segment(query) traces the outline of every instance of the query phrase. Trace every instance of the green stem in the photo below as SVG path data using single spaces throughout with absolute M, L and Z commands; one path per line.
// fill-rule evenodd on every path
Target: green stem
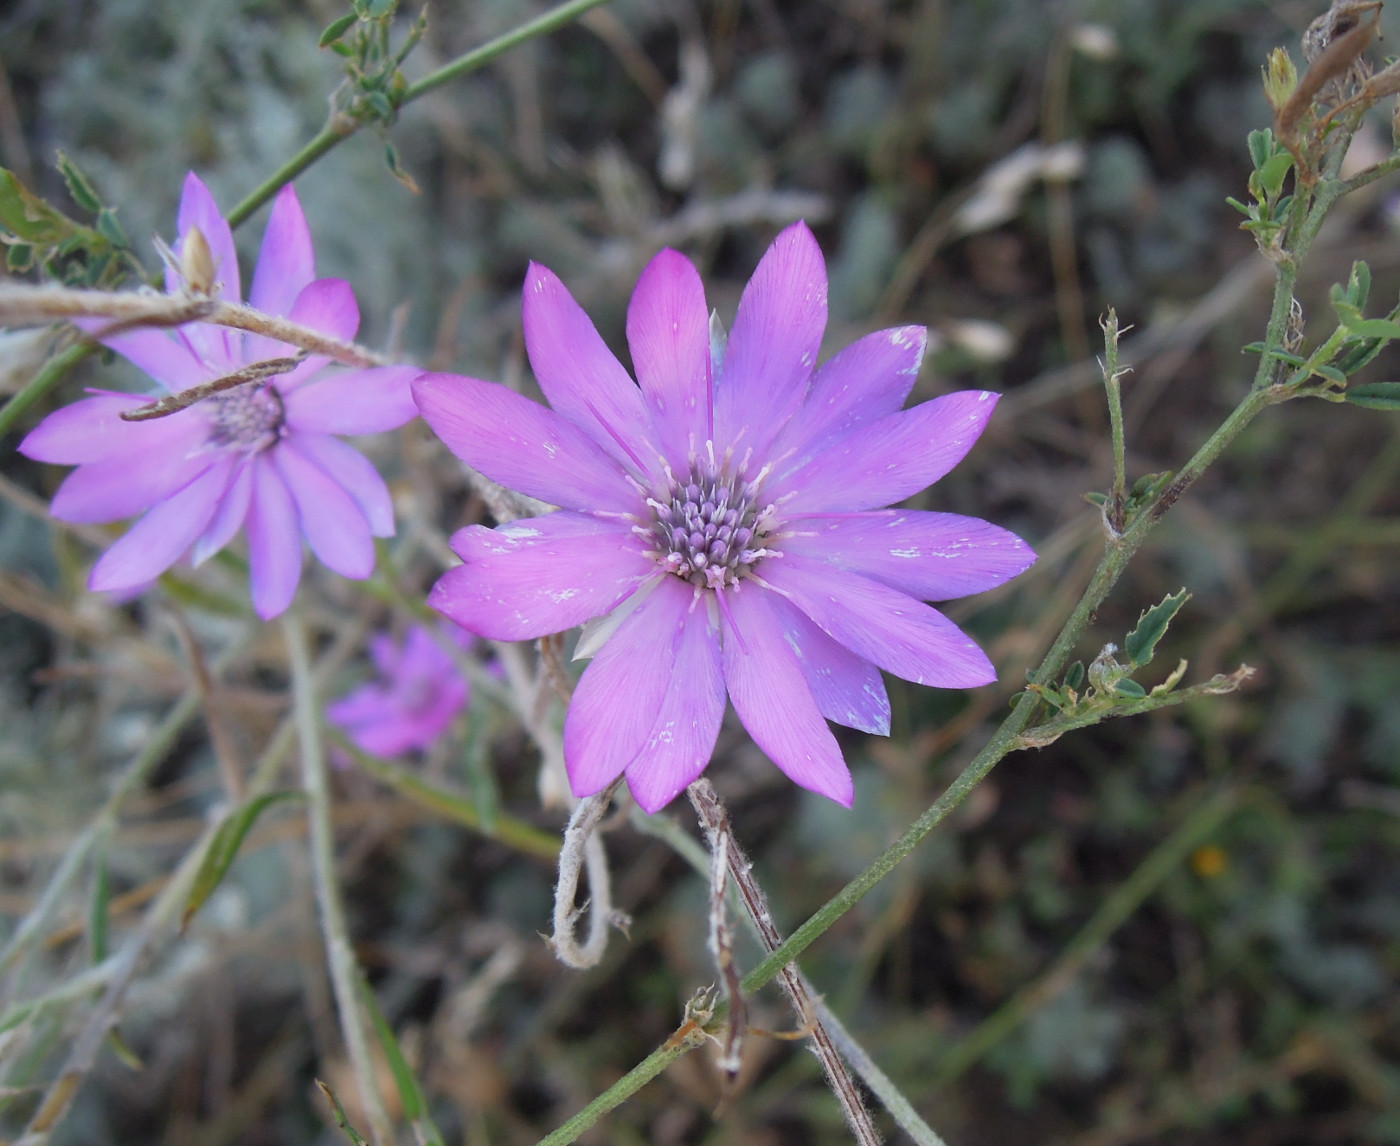
M 399 108 L 443 85 L 480 69 L 514 47 L 555 30 L 607 0 L 570 0 L 550 11 L 461 56 L 429 74 L 407 88 L 398 103 Z M 364 125 L 345 116 L 334 114 L 316 136 L 229 212 L 227 218 L 231 227 L 236 228 L 273 197 L 279 190 L 345 139 L 355 134 Z
M 696 1031 L 690 1038 L 674 1036 L 557 1129 L 538 1142 L 536 1146 L 567 1146 L 646 1084 L 661 1073 L 673 1062 L 705 1041 L 705 1037 Z
M 227 220 L 231 228 L 236 229 L 283 187 L 342 141 L 357 131 L 359 125 L 350 120 L 334 116 L 301 150 L 278 169 L 228 213 Z
M 1229 788 L 1216 791 L 1193 810 L 1179 828 L 1153 850 L 1139 866 L 1108 898 L 1044 973 L 1016 993 L 964 1039 L 951 1048 L 938 1064 L 932 1084 L 936 1089 L 953 1081 L 1036 1012 L 1066 989 L 1091 957 L 1167 878 L 1239 805 L 1239 791 Z
M 364 752 L 343 736 L 332 733 L 336 743 L 363 769 L 409 801 L 527 854 L 552 861 L 557 859 L 561 846 L 558 834 L 547 832 L 519 819 L 497 812 L 489 829 L 474 802 L 429 783 L 408 770 L 388 761 Z
M 1114 466 L 1114 475 L 1109 504 L 1109 520 L 1114 530 L 1121 532 L 1124 522 L 1126 487 L 1125 440 L 1121 395 L 1121 382 L 1118 364 L 1119 338 L 1119 322 L 1115 311 L 1111 307 L 1102 324 L 1105 342 L 1105 361 L 1103 371 L 1110 417 Z
M 404 94 L 401 103 L 405 104 L 445 84 L 477 70 L 511 49 L 531 39 L 545 35 L 572 21 L 607 0 L 569 0 L 548 12 L 450 62 L 411 85 Z
M 85 342 L 77 342 L 65 348 L 46 361 L 42 367 L 26 385 L 12 396 L 0 410 L 0 437 L 9 432 L 20 417 L 64 378 L 72 368 L 96 352 L 98 348 L 96 344 Z

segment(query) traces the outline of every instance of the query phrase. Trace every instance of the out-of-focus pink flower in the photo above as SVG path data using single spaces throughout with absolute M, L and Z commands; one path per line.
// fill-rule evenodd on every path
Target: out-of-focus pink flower
M 422 625 L 410 627 L 401 646 L 388 634 L 376 634 L 369 643 L 371 657 L 379 673 L 379 682 L 365 684 L 325 709 L 326 720 L 342 729 L 350 740 L 364 752 L 388 758 L 415 748 L 428 750 L 470 700 L 470 687 L 447 652 Z M 463 648 L 470 642 L 462 635 Z
M 199 565 L 246 527 L 254 607 L 266 619 L 285 611 L 294 596 L 302 568 L 302 537 L 325 565 L 349 578 L 368 578 L 374 563 L 373 538 L 393 535 L 394 523 L 388 488 L 369 460 L 334 435 L 375 433 L 395 428 L 417 416 L 409 384 L 420 371 L 409 366 L 332 371 L 326 358 L 313 355 L 283 375 L 225 392 L 163 419 L 124 423 L 119 413 L 148 403 L 150 396 L 100 391 L 50 415 L 25 438 L 19 450 L 35 460 L 77 466 L 58 489 L 50 509 L 56 518 L 76 522 L 104 522 L 145 515 L 96 562 L 88 585 L 95 590 L 128 590 L 152 580 L 187 553 Z M 255 308 L 347 341 L 360 324 L 358 306 L 348 282 L 316 278 L 310 232 L 296 194 L 289 185 L 275 199 L 247 301 Z M 102 340 L 172 393 L 228 375 L 252 363 L 295 355 L 296 348 L 260 335 L 194 322 L 170 331 L 145 327 Z M 178 217 L 178 254 L 193 227 L 205 237 L 216 263 L 216 292 L 229 301 L 241 301 L 239 270 L 231 232 L 206 186 L 192 172 L 186 179 Z M 171 293 L 184 289 L 175 268 L 166 269 Z
M 963 689 L 993 681 L 994 668 L 972 639 L 926 603 L 987 590 L 1027 568 L 1035 556 L 1019 538 L 979 518 L 888 508 L 942 477 L 968 452 L 992 415 L 996 394 L 966 390 L 902 410 L 917 376 L 927 337 L 921 326 L 872 333 L 815 368 L 826 319 L 827 280 L 821 252 L 805 224 L 779 234 L 743 294 L 726 350 L 714 352 L 700 275 L 677 251 L 662 251 L 643 272 L 631 300 L 626 328 L 639 389 L 553 272 L 532 265 L 524 289 L 524 331 L 532 367 L 552 410 L 493 383 L 445 374 L 426 374 L 413 385 L 423 416 L 456 455 L 494 480 L 562 508 L 492 529 L 468 526 L 451 539 L 464 564 L 443 575 L 429 603 L 471 632 L 503 641 L 539 637 L 609 614 L 610 633 L 580 680 L 564 725 L 566 765 L 576 795 L 596 794 L 623 773 L 639 804 L 650 812 L 666 804 L 702 771 L 713 751 L 727 696 L 753 739 L 793 781 L 849 806 L 852 779 L 827 721 L 888 735 L 890 708 L 880 669 L 922 684 Z

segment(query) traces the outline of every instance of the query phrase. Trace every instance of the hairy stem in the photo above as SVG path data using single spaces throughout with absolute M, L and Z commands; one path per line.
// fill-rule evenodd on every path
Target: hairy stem
M 352 948 L 335 868 L 334 835 L 331 820 L 331 797 L 321 734 L 321 720 L 306 638 L 300 618 L 293 610 L 283 615 L 283 629 L 291 671 L 304 786 L 308 802 L 309 833 L 314 882 L 325 941 L 328 964 L 343 1035 L 375 1146 L 392 1146 L 395 1138 L 375 1075 L 367 1033 L 358 998 L 359 971 Z

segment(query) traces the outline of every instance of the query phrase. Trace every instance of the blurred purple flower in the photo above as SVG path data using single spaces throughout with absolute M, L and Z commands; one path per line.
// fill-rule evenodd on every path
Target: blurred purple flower
M 326 708 L 326 720 L 342 729 L 350 740 L 364 752 L 388 758 L 415 748 L 428 750 L 468 702 L 471 690 L 449 654 L 423 625 L 410 627 L 401 646 L 385 633 L 370 638 L 370 653 L 379 674 L 380 682 L 366 684 Z M 462 638 L 463 648 L 470 642 L 456 629 L 452 639 Z
M 923 600 L 942 600 L 990 589 L 1029 567 L 1035 556 L 1018 537 L 983 521 L 951 514 L 881 508 L 922 490 L 960 462 L 987 424 L 997 395 L 967 390 L 901 410 L 916 380 L 927 338 L 922 327 L 871 333 L 814 370 L 826 319 L 827 280 L 821 252 L 805 224 L 781 232 L 742 295 L 727 349 L 713 351 L 703 287 L 693 264 L 673 250 L 661 251 L 642 274 L 631 301 L 626 328 L 639 389 L 553 272 L 532 264 L 524 290 L 524 331 L 531 364 L 552 411 L 494 383 L 427 373 L 413 387 L 425 419 L 459 457 L 495 481 L 561 507 L 560 511 L 490 529 L 470 525 L 451 539 L 464 564 L 445 573 L 428 600 L 469 632 L 509 641 L 558 632 L 613 611 L 593 638 L 609 634 L 579 682 L 565 722 L 565 760 L 575 794 L 595 794 L 622 773 L 643 809 L 662 808 L 701 772 L 713 751 L 727 696 L 756 743 L 794 782 L 850 806 L 852 780 L 827 721 L 888 735 L 890 708 L 880 669 L 922 684 L 965 689 L 995 680 L 994 669 L 977 644 Z
M 129 590 L 151 581 L 189 551 L 196 566 L 224 547 L 246 525 L 253 604 L 263 618 L 275 617 L 289 606 L 301 576 L 303 535 L 320 561 L 348 578 L 368 578 L 374 563 L 373 538 L 394 534 L 393 512 L 387 487 L 368 459 L 333 435 L 374 433 L 395 428 L 417 416 L 409 385 L 419 370 L 400 366 L 325 373 L 329 359 L 313 355 L 285 374 L 230 390 L 163 419 L 124 423 L 118 414 L 151 401 L 149 396 L 100 391 L 50 415 L 25 438 L 19 450 L 37 461 L 78 465 L 58 489 L 50 510 L 61 521 L 104 522 L 145 515 L 96 562 L 88 585 L 95 590 Z M 255 271 L 248 303 L 256 308 L 344 340 L 353 339 L 360 321 L 350 284 L 338 279 L 315 279 L 312 239 L 295 191 L 288 185 L 276 197 Z M 146 327 L 102 339 L 172 393 L 227 375 L 255 362 L 294 355 L 297 349 L 267 337 L 193 322 L 170 331 Z M 205 185 L 192 172 L 186 179 L 179 211 L 177 255 L 192 227 L 203 233 L 216 262 L 217 292 L 228 301 L 241 301 L 239 271 L 231 231 Z M 167 268 L 168 291 L 184 289 L 175 268 Z

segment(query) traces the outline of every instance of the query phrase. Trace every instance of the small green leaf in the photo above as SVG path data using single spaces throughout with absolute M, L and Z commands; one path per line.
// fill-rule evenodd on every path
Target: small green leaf
M 1325 364 L 1320 364 L 1313 367 L 1313 372 L 1340 386 L 1346 386 L 1347 376 L 1336 367 Z
M 1063 681 L 1065 687 L 1077 691 L 1081 690 L 1085 677 L 1085 666 L 1082 660 L 1073 663 L 1066 672 Z
M 64 152 L 58 151 L 56 163 L 74 202 L 85 211 L 91 214 L 97 214 L 102 208 L 102 204 L 94 188 L 88 179 Z
M 88 931 L 92 962 L 95 966 L 105 960 L 108 952 L 109 912 L 111 888 L 105 845 L 96 854 L 92 898 L 89 910 L 89 926 Z
M 20 273 L 28 270 L 32 267 L 34 260 L 34 254 L 33 247 L 28 244 L 20 243 L 13 243 L 8 246 L 6 257 L 6 266 L 11 272 Z
M 145 1064 L 129 1045 L 115 1026 L 108 1031 L 107 1044 L 124 1066 L 133 1071 L 141 1071 L 145 1070 Z
M 1250 207 L 1236 199 L 1232 197 L 1226 197 L 1226 203 L 1234 208 L 1247 217 L 1252 218 L 1253 213 Z
M 265 794 L 243 805 L 230 814 L 216 832 L 193 883 L 181 920 L 181 928 L 185 927 L 222 880 L 233 862 L 244 839 L 259 815 L 270 805 L 285 800 L 303 798 L 302 791 L 285 790 Z
M 1115 683 L 1115 690 L 1118 695 L 1134 699 L 1144 698 L 1147 694 L 1143 686 L 1128 678 L 1124 678 Z
M 1400 382 L 1381 382 L 1367 384 L 1351 388 L 1344 395 L 1345 401 L 1366 408 L 1391 411 L 1400 411 Z
M 1258 180 L 1267 198 L 1271 200 L 1277 198 L 1282 188 L 1283 181 L 1293 164 L 1293 157 L 1288 151 L 1281 151 L 1270 157 L 1258 170 Z
M 414 1125 L 417 1139 L 422 1146 L 442 1146 L 442 1135 L 430 1117 L 427 1102 L 420 1084 L 412 1068 L 404 1057 L 398 1041 L 380 1008 L 373 992 L 362 976 L 357 980 L 363 1002 L 395 1079 L 404 1116 Z
M 115 246 L 125 248 L 130 246 L 129 240 L 114 211 L 109 208 L 103 208 L 97 215 L 95 225 L 98 232 Z
M 370 1146 L 363 1137 L 358 1133 L 350 1122 L 343 1107 L 329 1086 L 319 1079 L 314 1079 L 315 1083 L 331 1105 L 334 1118 L 337 1124 L 350 1140 L 353 1146 Z
M 1165 633 L 1172 619 L 1191 595 L 1184 588 L 1175 594 L 1169 595 L 1159 604 L 1143 612 L 1136 627 L 1126 637 L 1124 648 L 1134 668 L 1147 664 L 1151 660 L 1157 644 Z
M 1106 504 L 1108 499 L 1106 494 L 1099 492 L 1088 492 L 1083 495 L 1085 500 L 1097 506 L 1102 506 Z
M 1352 302 L 1363 311 L 1368 301 L 1371 284 L 1371 274 L 1368 266 L 1364 261 L 1358 260 L 1353 263 L 1348 285 L 1348 294 Z
M 1268 127 L 1250 132 L 1247 141 L 1252 164 L 1255 169 L 1261 168 L 1267 163 L 1274 152 L 1274 143 L 1272 131 Z
M 0 167 L 0 225 L 19 239 L 36 244 L 55 244 L 72 235 L 75 229 L 75 224 L 45 201 L 28 190 L 7 170 Z
M 1336 361 L 1337 368 L 1345 375 L 1350 376 L 1375 359 L 1387 343 L 1386 339 L 1369 339 L 1353 343 L 1348 343 L 1344 346 L 1342 354 Z
M 324 30 L 318 41 L 318 48 L 326 48 L 342 38 L 347 31 L 359 20 L 358 14 L 353 11 L 336 20 Z

